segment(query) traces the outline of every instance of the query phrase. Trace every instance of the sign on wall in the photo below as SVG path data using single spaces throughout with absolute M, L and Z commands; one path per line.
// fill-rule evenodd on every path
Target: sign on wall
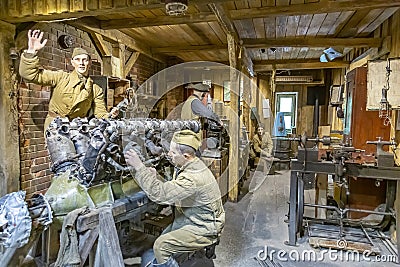
M 380 102 L 382 98 L 382 88 L 387 87 L 387 72 L 386 67 L 389 66 L 391 71 L 389 77 L 389 89 L 387 93 L 387 99 L 393 109 L 400 109 L 400 59 L 389 59 L 389 65 L 387 60 L 371 61 L 368 62 L 367 83 L 367 110 L 379 110 Z

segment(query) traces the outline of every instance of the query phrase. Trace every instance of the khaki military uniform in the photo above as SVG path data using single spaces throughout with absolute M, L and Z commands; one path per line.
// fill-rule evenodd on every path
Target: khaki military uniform
M 258 134 L 257 134 L 253 137 L 252 144 L 252 148 L 250 151 L 250 158 L 253 158 L 260 157 L 262 151 L 262 155 L 270 157 L 272 155 L 273 145 L 272 139 L 269 132 L 264 132 L 264 133 L 261 140 Z
M 90 109 L 93 109 L 93 112 L 96 117 L 103 118 L 107 117 L 108 113 L 105 106 L 104 95 L 101 87 L 93 83 L 93 81 L 90 77 L 86 79 L 83 77 L 79 77 L 78 73 L 75 71 L 68 73 L 64 71 L 55 71 L 39 69 L 39 59 L 37 56 L 29 57 L 23 54 L 22 54 L 19 68 L 20 74 L 26 81 L 41 85 L 50 86 L 52 87 L 52 96 L 49 103 L 49 111 L 45 121 L 44 128 L 46 130 L 48 126 L 54 118 L 58 116 L 73 119 L 79 117 L 86 117 Z
M 151 200 L 158 203 L 169 204 L 176 206 L 174 220 L 163 233 L 155 242 L 154 247 L 154 252 L 158 263 L 166 262 L 169 257 L 178 252 L 188 252 L 196 250 L 214 243 L 224 227 L 225 219 L 225 214 L 222 203 L 220 190 L 213 174 L 200 159 L 196 158 L 181 168 L 179 172 L 175 174 L 173 180 L 165 182 L 158 178 L 150 170 L 145 167 L 140 168 L 135 175 L 135 179 L 139 185 L 146 193 Z

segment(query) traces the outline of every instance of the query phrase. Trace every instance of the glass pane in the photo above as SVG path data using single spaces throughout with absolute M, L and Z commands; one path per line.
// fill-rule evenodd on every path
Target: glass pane
M 285 128 L 287 129 L 291 129 L 292 127 L 292 117 L 290 116 L 285 115 L 284 118 L 285 124 Z
M 280 110 L 278 111 L 283 112 L 292 112 L 292 97 L 281 97 L 280 100 Z

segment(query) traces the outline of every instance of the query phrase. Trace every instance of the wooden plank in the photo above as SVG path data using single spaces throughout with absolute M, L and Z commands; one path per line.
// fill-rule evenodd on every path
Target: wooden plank
M 341 12 L 337 20 L 331 27 L 331 29 L 328 34 L 329 36 L 333 36 L 336 37 L 345 25 L 352 15 L 353 15 L 354 11 L 344 11 L 346 12 Z
M 395 13 L 400 9 L 397 7 L 393 7 L 395 8 L 389 8 L 383 11 L 379 17 L 374 20 L 366 27 L 365 28 L 362 33 L 369 33 L 373 31 L 379 27 L 379 25 L 380 25 Z M 361 33 L 362 32 L 358 33 L 361 34 Z
M 259 48 L 260 47 L 300 47 L 304 46 L 313 47 L 328 47 L 334 44 L 339 47 L 380 47 L 382 43 L 382 38 L 301 38 L 297 37 L 295 38 L 282 38 L 272 39 L 268 38 L 262 39 L 249 39 L 243 38 L 242 40 L 245 47 Z
M 360 10 L 356 11 L 353 15 L 340 32 L 337 36 L 340 37 L 346 37 L 355 36 L 357 33 L 357 29 L 358 25 L 363 18 L 368 15 L 369 11 L 364 9 L 365 10 Z
M 276 38 L 280 38 L 285 37 L 286 33 L 287 23 L 287 17 L 285 16 L 280 16 L 276 18 Z
M 314 69 L 341 68 L 345 68 L 349 66 L 349 62 L 336 61 L 324 63 L 320 62 L 304 63 L 294 63 L 288 64 L 284 62 L 288 60 L 282 60 L 282 64 L 266 65 L 259 65 L 255 64 L 254 67 L 254 71 L 259 72 L 268 71 L 272 71 L 273 67 L 280 70 L 285 70 L 304 69 Z
M 276 0 L 276 6 L 286 6 L 290 5 L 290 0 Z
M 218 44 L 219 43 L 222 44 L 226 44 L 226 35 L 223 30 L 219 23 L 217 22 L 208 22 L 208 23 L 210 27 L 215 33 L 219 40 Z
M 128 58 L 128 62 L 125 64 L 124 71 L 124 77 L 126 77 L 129 73 L 132 68 L 136 62 L 138 58 L 140 55 L 140 53 L 138 52 L 133 52 L 129 59 Z
M 252 8 L 260 8 L 262 5 L 261 0 L 248 0 L 249 7 Z
M 239 103 L 238 90 L 233 90 L 233 88 L 238 89 L 239 80 L 237 68 L 239 70 L 238 63 L 237 49 L 236 45 L 235 36 L 229 33 L 227 35 L 228 51 L 229 51 L 230 73 L 230 81 L 231 87 L 230 100 L 230 111 L 228 114 L 229 124 L 229 129 L 231 129 L 231 138 L 230 140 L 231 144 L 229 148 L 230 161 L 228 170 L 229 174 L 228 186 L 229 190 L 228 197 L 230 201 L 237 202 L 238 198 L 239 188 L 238 190 L 239 174 L 239 149 L 239 139 L 240 125 L 238 113 L 239 113 Z
M 33 5 L 32 0 L 21 0 L 21 6 L 20 11 L 21 15 L 27 15 L 32 14 Z
M 95 45 L 101 56 L 102 57 L 106 56 L 110 56 L 111 54 L 111 53 L 108 48 L 104 41 L 103 37 L 102 35 L 95 32 L 91 32 L 90 35 Z
M 297 30 L 300 20 L 300 16 L 289 16 L 287 20 L 287 28 L 285 36 L 288 37 L 295 37 L 297 32 Z
M 99 228 L 94 228 L 96 229 L 89 230 L 84 233 L 84 234 L 79 236 L 79 252 L 81 260 L 81 262 L 80 267 L 83 267 L 86 261 L 86 260 L 90 253 L 99 235 Z
M 213 42 L 210 40 L 208 32 L 204 32 L 199 26 L 198 28 L 198 24 L 189 23 L 188 25 L 191 30 L 195 33 L 201 38 L 201 42 L 198 43 L 201 45 L 203 45 L 208 44 Z
M 311 15 L 301 15 L 296 35 L 298 36 L 302 36 L 306 35 L 308 29 L 311 22 L 313 16 Z
M 357 26 L 358 31 L 357 32 L 357 36 L 359 36 L 370 23 L 375 20 L 381 15 L 384 10 L 385 9 L 373 9 L 375 10 L 371 10 L 364 18 L 363 17 Z M 369 31 L 368 34 L 370 33 Z
M 313 37 L 316 36 L 322 23 L 327 15 L 327 13 L 324 13 L 320 14 L 314 14 L 308 30 L 306 36 L 309 37 Z M 310 38 L 312 39 L 314 38 Z
M 146 55 L 155 60 L 163 63 L 166 62 L 166 58 L 160 55 L 153 54 L 150 48 L 142 43 L 119 31 L 115 30 L 110 30 L 106 31 L 99 29 L 94 28 L 91 26 L 86 26 L 81 23 L 73 22 L 71 20 L 68 24 L 85 31 L 89 33 L 97 33 L 102 35 L 107 38 L 116 42 L 120 41 L 120 42 L 125 44 L 132 49 L 142 53 Z
M 155 18 L 150 18 L 146 17 L 142 18 L 136 18 L 131 20 L 121 19 L 116 19 L 108 21 L 101 21 L 101 28 L 106 30 L 109 29 L 137 28 L 151 26 L 172 25 L 192 23 L 212 21 L 218 20 L 212 12 L 205 12 L 207 13 L 191 14 L 180 16 L 159 16 Z
M 276 38 L 276 22 L 275 18 L 267 17 L 269 18 L 264 18 L 264 25 L 266 34 L 266 38 L 270 38 L 272 39 Z
M 332 25 L 334 25 L 341 13 L 342 12 L 334 12 L 332 13 L 328 13 L 320 27 L 317 33 L 317 36 L 328 36 L 330 31 L 332 30 Z
M 256 38 L 266 38 L 266 31 L 264 25 L 264 19 L 262 18 L 255 18 L 257 19 L 253 19 L 254 29 L 255 27 Z
M 237 10 L 242 9 L 248 9 L 249 7 L 248 2 L 246 1 L 234 1 L 235 5 Z
M 315 14 L 337 12 L 356 10 L 379 8 L 398 7 L 400 6 L 400 1 L 389 1 L 373 0 L 369 1 L 359 0 L 353 0 L 351 1 L 332 1 L 312 3 L 301 5 L 278 6 L 272 7 L 265 7 L 249 9 L 239 10 L 231 10 L 230 13 L 232 20 L 238 20 L 248 18 L 255 18 L 271 16 L 281 16 L 283 13 L 287 16 L 298 15 Z
M 117 231 L 111 210 L 109 208 L 101 211 L 99 215 L 99 235 L 98 244 L 95 262 L 95 266 L 106 266 L 125 267 L 124 263 L 118 237 Z

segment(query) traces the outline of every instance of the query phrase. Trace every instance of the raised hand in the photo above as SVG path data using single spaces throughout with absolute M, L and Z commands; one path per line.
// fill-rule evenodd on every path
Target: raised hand
M 47 39 L 44 39 L 42 42 L 43 35 L 44 33 L 39 30 L 29 30 L 28 33 L 28 48 L 27 52 L 31 53 L 35 53 L 41 49 L 46 45 L 47 41 Z

